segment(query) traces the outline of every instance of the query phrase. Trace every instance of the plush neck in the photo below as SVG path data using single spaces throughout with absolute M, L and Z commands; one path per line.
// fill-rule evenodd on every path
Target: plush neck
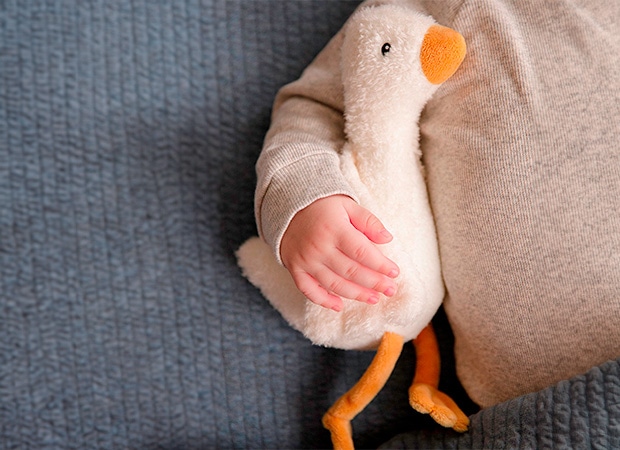
M 386 93 L 377 92 L 372 96 L 361 92 L 353 93 L 345 91 L 346 131 L 351 149 L 355 154 L 356 165 L 362 179 L 372 176 L 385 178 L 402 172 L 403 168 L 410 168 L 415 169 L 415 162 L 419 157 L 418 143 L 419 135 L 418 121 L 423 107 L 430 95 L 417 95 L 413 93 L 396 92 Z

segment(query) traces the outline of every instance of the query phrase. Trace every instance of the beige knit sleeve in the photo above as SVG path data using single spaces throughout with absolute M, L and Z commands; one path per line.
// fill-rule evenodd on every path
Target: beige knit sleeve
M 343 97 L 339 64 L 340 43 L 343 35 L 339 32 L 309 66 L 298 80 L 282 88 L 276 97 L 270 128 L 266 136 L 262 152 L 257 163 L 257 184 L 255 196 L 255 212 L 259 234 L 272 248 L 278 259 L 281 238 L 294 215 L 299 211 L 317 199 L 336 194 L 344 194 L 355 198 L 339 167 L 338 153 L 344 142 Z

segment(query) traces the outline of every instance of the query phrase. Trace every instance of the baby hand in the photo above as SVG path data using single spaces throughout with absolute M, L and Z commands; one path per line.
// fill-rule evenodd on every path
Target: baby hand
M 372 304 L 379 302 L 379 294 L 390 296 L 396 292 L 396 284 L 392 278 L 398 277 L 399 267 L 384 255 L 374 244 L 384 244 L 392 241 L 392 236 L 374 215 L 346 195 L 335 195 L 317 200 L 296 214 L 293 218 L 282 239 L 280 253 L 284 265 L 289 271 L 298 289 L 311 301 L 322 306 L 338 311 L 344 306 L 340 296 Z

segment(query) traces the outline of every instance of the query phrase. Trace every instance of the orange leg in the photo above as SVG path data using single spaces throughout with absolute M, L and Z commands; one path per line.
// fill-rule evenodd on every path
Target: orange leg
M 383 336 L 376 354 L 367 370 L 357 383 L 346 393 L 336 401 L 323 417 L 323 425 L 330 431 L 333 445 L 335 450 L 350 450 L 354 449 L 351 426 L 350 421 L 369 404 L 384 386 L 392 372 L 401 353 L 404 343 L 403 337 L 394 333 L 386 332 Z
M 440 357 L 437 339 L 431 324 L 429 324 L 418 336 L 414 341 L 416 352 L 416 373 L 412 385 L 409 390 L 409 397 L 410 405 L 420 413 L 429 414 L 440 425 L 462 432 L 467 431 L 469 424 L 469 419 L 449 396 L 438 390 L 440 370 Z

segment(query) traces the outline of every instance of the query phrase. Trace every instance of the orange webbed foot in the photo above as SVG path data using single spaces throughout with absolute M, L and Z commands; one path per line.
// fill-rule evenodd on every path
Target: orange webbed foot
M 447 428 L 451 428 L 458 432 L 464 432 L 468 430 L 469 424 L 469 419 L 449 396 L 435 388 L 425 383 L 414 383 L 409 390 L 409 401 L 411 406 L 417 411 L 424 414 L 428 414 L 439 424 Z

